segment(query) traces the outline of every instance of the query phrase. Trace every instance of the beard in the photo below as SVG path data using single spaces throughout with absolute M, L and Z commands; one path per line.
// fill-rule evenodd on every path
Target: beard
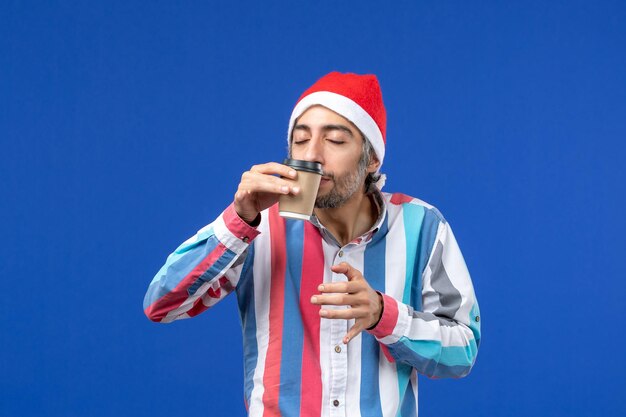
M 350 172 L 338 177 L 331 173 L 325 172 L 324 176 L 331 179 L 334 185 L 332 189 L 325 195 L 316 197 L 315 207 L 322 209 L 336 208 L 341 206 L 347 202 L 363 185 L 366 174 L 366 168 L 359 165 L 358 169 L 354 172 Z

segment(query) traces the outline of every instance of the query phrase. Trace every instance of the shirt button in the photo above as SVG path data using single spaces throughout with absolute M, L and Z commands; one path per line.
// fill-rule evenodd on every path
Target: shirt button
M 338 252 L 338 256 L 341 257 L 343 256 L 343 251 L 341 250 Z
M 480 317 L 478 316 L 476 316 L 475 319 L 476 322 L 479 322 L 480 321 Z
M 247 237 L 243 237 L 242 240 L 244 243 L 248 243 L 249 242 L 249 238 Z
M 333 403 L 334 406 L 337 407 L 338 407 L 340 403 L 339 402 L 338 400 L 334 400 Z
M 340 353 L 341 352 L 341 348 L 338 344 L 334 349 L 336 353 Z

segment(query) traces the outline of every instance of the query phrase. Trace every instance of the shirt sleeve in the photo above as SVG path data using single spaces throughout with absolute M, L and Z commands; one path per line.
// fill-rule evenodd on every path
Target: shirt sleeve
M 422 288 L 422 310 L 416 311 L 412 306 L 402 303 L 387 295 L 383 295 L 384 305 L 383 315 L 377 326 L 369 331 L 381 343 L 385 354 L 389 360 L 409 364 L 419 372 L 431 378 L 462 377 L 469 373 L 475 361 L 480 341 L 480 314 L 471 279 L 463 257 L 453 233 L 448 223 L 442 220 L 438 226 L 436 237 L 427 263 L 421 276 Z
M 171 254 L 152 280 L 144 298 L 144 312 L 151 321 L 167 323 L 179 319 L 193 317 L 212 306 L 234 290 L 240 278 L 249 246 L 259 233 L 255 228 L 249 225 L 239 217 L 231 204 L 215 221 L 199 230 L 196 234 L 183 243 Z

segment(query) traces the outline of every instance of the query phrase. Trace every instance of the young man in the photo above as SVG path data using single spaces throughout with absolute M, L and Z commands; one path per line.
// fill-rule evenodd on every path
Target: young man
M 451 228 L 436 208 L 407 195 L 382 193 L 379 170 L 384 160 L 386 116 L 379 85 L 376 76 L 332 73 L 321 78 L 301 96 L 293 111 L 289 127 L 289 147 L 292 158 L 320 162 L 324 171 L 311 222 L 281 219 L 276 204 L 280 195 L 301 192 L 288 179 L 298 176 L 291 168 L 277 163 L 258 164 L 243 174 L 233 202 L 218 218 L 180 246 L 152 280 L 144 301 L 145 314 L 153 321 L 166 322 L 198 315 L 234 290 L 237 295 L 244 337 L 245 400 L 250 416 L 417 416 L 417 372 L 432 377 L 460 377 L 468 374 L 475 360 L 480 339 L 479 311 L 470 277 Z

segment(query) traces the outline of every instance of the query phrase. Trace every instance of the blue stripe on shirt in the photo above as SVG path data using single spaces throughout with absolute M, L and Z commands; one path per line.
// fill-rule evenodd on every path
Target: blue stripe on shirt
M 401 409 L 400 414 L 403 417 L 414 417 L 418 415 L 416 407 L 416 399 L 413 390 L 412 385 L 409 381 L 406 391 L 406 394 L 400 404 Z
M 399 402 L 404 408 L 404 402 L 409 400 L 408 396 L 414 397 L 411 392 L 411 386 L 409 380 L 413 368 L 407 364 L 396 362 L 397 375 L 398 379 L 399 393 Z
M 422 226 L 425 215 L 425 209 L 423 206 L 409 203 L 404 203 L 402 207 L 406 247 L 406 267 L 405 284 L 402 302 L 414 306 L 415 309 L 421 309 L 421 271 L 420 265 L 423 256 L 418 257 L 419 249 Z
M 361 376 L 360 399 L 360 408 L 362 417 L 382 415 L 382 409 L 380 400 L 379 383 L 379 365 L 380 347 L 378 342 L 373 336 L 366 332 L 361 332 Z M 388 231 L 388 217 L 386 217 L 380 228 L 366 249 L 364 255 L 364 266 L 363 275 L 372 289 L 385 293 L 385 271 L 386 239 L 384 239 Z
M 416 274 L 418 274 L 419 286 L 413 288 L 411 304 L 415 310 L 421 310 L 422 306 L 422 277 L 431 255 L 436 239 L 439 225 L 443 220 L 438 210 L 434 209 L 426 209 L 422 226 L 421 227 L 422 232 L 421 232 L 419 248 L 420 252 L 419 261 L 417 265 Z
M 242 328 L 244 355 L 244 397 L 247 404 L 250 404 L 251 393 L 254 386 L 253 379 L 258 357 L 258 349 L 256 337 L 256 322 L 253 273 L 254 253 L 254 245 L 249 245 L 246 259 L 244 263 L 239 281 L 237 285 L 236 292 Z
M 423 206 L 410 203 L 405 203 L 401 205 L 404 228 L 405 250 L 405 278 L 402 302 L 405 304 L 417 303 L 417 308 L 421 308 L 421 298 L 411 295 L 421 292 L 421 273 L 419 267 L 419 260 L 418 256 L 422 223 L 425 215 L 425 209 Z M 405 396 L 411 389 L 409 380 L 412 368 L 404 364 L 398 363 L 397 368 L 397 373 L 399 392 L 399 403 L 404 405 Z
M 302 270 L 302 265 L 304 238 L 304 222 L 299 220 L 285 220 L 286 252 L 287 261 L 285 271 L 284 302 L 283 329 L 283 345 L 281 357 L 279 401 L 279 408 L 284 414 L 300 409 L 302 352 L 303 348 L 303 335 L 302 316 L 299 305 Z

